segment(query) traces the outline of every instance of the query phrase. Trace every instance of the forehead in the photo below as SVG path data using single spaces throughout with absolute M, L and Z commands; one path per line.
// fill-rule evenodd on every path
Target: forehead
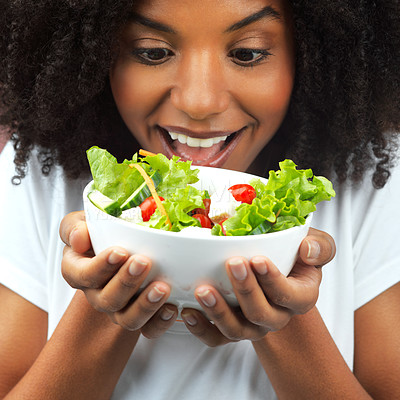
M 160 21 L 169 25 L 183 25 L 186 23 L 194 24 L 191 29 L 196 29 L 196 25 L 205 25 L 209 28 L 217 28 L 236 21 L 238 22 L 250 16 L 268 10 L 262 14 L 265 19 L 272 19 L 284 23 L 288 18 L 289 9 L 287 0 L 141 0 L 132 11 L 136 14 Z

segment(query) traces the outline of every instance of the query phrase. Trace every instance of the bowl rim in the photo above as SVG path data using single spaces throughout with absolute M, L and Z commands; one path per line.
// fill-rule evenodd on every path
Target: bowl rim
M 83 199 L 85 210 L 90 207 L 99 214 L 104 216 L 103 220 L 107 220 L 114 221 L 127 227 L 133 228 L 148 233 L 152 233 L 159 236 L 172 237 L 183 239 L 207 241 L 209 242 L 222 241 L 251 241 L 264 240 L 268 237 L 280 238 L 278 236 L 285 236 L 290 232 L 294 234 L 295 231 L 302 230 L 306 227 L 310 227 L 313 215 L 311 212 L 306 218 L 306 221 L 304 225 L 297 226 L 281 231 L 258 235 L 230 236 L 217 236 L 213 235 L 207 236 L 186 236 L 180 232 L 172 232 L 143 226 L 108 214 L 98 208 L 89 200 L 88 195 L 94 184 L 92 179 L 85 187 L 83 191 Z M 221 169 L 223 168 L 217 168 L 201 166 L 195 166 L 195 168 L 202 169 L 217 169 L 220 171 L 228 171 L 240 174 L 244 174 L 258 179 L 266 180 L 266 178 L 240 171 Z

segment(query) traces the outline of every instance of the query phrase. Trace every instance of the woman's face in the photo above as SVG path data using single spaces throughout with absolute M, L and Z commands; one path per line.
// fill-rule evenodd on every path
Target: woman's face
M 110 82 L 117 107 L 125 123 L 144 149 L 171 157 L 175 154 L 186 160 L 193 160 L 194 165 L 204 165 L 246 171 L 283 122 L 290 99 L 294 77 L 294 53 L 289 11 L 285 1 L 279 0 L 143 0 L 132 12 L 129 24 L 122 30 L 119 52 L 110 74 Z

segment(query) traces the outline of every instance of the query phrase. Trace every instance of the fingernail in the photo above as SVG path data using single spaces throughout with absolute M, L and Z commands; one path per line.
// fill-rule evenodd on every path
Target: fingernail
M 138 256 L 134 256 L 134 258 L 130 265 L 129 266 L 129 273 L 134 276 L 138 276 L 141 275 L 146 268 L 148 264 L 148 262 L 142 257 Z
M 208 307 L 212 307 L 215 306 L 216 302 L 216 298 L 215 297 L 211 291 L 207 289 L 207 290 L 199 292 L 198 291 L 198 295 L 201 301 L 204 305 Z
M 171 319 L 175 312 L 174 310 L 167 307 L 162 310 L 160 317 L 162 320 L 167 321 Z
M 245 280 L 247 276 L 247 271 L 243 261 L 241 258 L 233 258 L 229 260 L 228 264 L 231 272 L 235 279 L 241 281 Z
M 252 258 L 252 263 L 253 267 L 258 274 L 261 275 L 266 275 L 268 271 L 266 262 L 264 258 L 255 256 L 257 257 L 255 257 Z
M 121 252 L 116 250 L 113 250 L 110 254 L 108 258 L 108 263 L 112 265 L 117 264 L 120 262 L 127 256 L 126 253 Z
M 152 290 L 148 293 L 147 297 L 150 302 L 155 303 L 161 300 L 165 293 L 156 286 L 155 287 L 151 289 Z
M 320 246 L 318 242 L 316 241 L 307 241 L 308 247 L 307 259 L 317 259 L 320 253 Z
M 184 321 L 185 322 L 189 325 L 191 326 L 195 326 L 198 322 L 196 318 L 195 318 L 193 314 L 189 313 L 185 312 L 187 313 L 182 312 L 181 315 Z

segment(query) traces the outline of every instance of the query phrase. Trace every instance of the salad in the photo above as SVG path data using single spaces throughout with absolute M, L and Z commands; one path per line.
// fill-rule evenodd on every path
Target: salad
M 279 231 L 304 224 L 307 216 L 316 210 L 316 204 L 322 201 L 329 200 L 336 195 L 331 182 L 324 177 L 314 176 L 311 169 L 299 170 L 294 162 L 288 159 L 279 163 L 280 171 L 270 171 L 267 184 L 256 178 L 247 183 L 239 182 L 220 193 L 209 194 L 207 190 L 200 190 L 192 185 L 199 181 L 198 174 L 200 169 L 193 169 L 190 161 L 181 161 L 176 155 L 170 159 L 162 154 L 155 154 L 142 150 L 130 159 L 119 163 L 114 156 L 104 149 L 94 146 L 86 152 L 94 182 L 93 189 L 87 197 L 95 206 L 112 216 L 125 219 L 150 228 L 179 232 L 189 227 L 207 228 L 212 235 L 223 236 L 232 236 L 255 235 Z

